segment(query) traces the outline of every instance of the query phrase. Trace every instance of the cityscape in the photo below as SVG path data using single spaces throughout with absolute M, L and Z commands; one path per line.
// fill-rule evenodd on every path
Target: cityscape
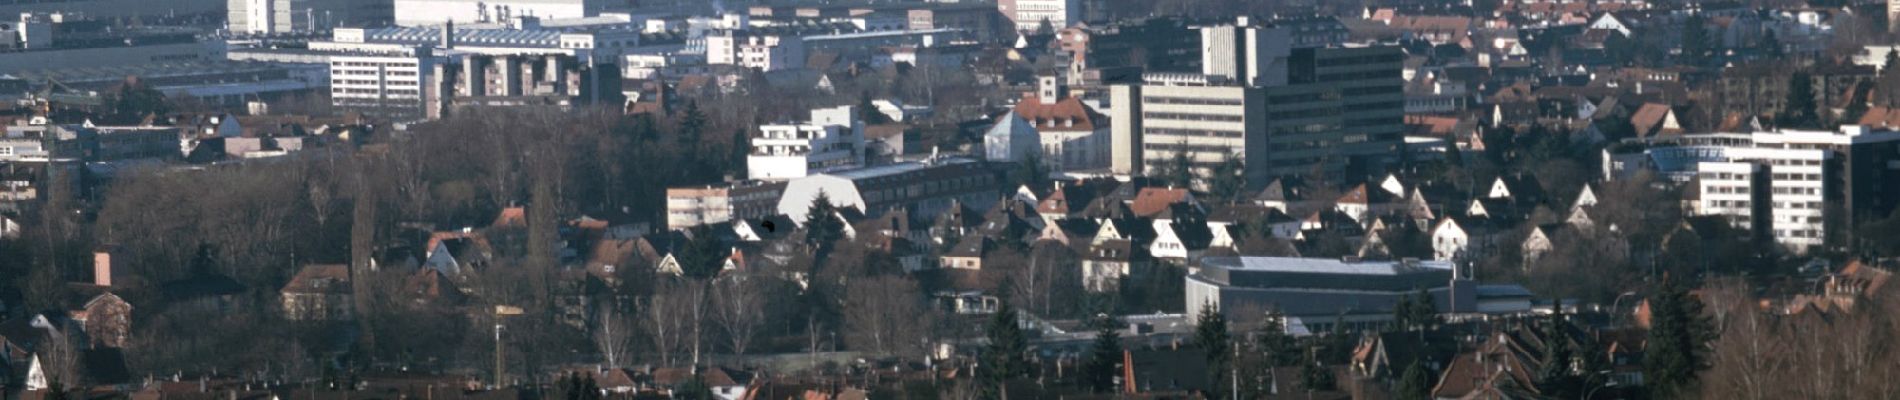
M 1884 287 L 1900 264 L 1900 71 L 1900 0 L 0 0 L 0 400 L 398 400 L 1337 399 L 1342 400 L 1897 399 L 1900 387 L 1900 293 Z

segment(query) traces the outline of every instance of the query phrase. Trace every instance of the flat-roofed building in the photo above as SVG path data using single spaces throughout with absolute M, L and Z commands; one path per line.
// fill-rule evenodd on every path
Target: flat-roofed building
M 1276 310 L 1292 321 L 1307 321 L 1306 326 L 1288 326 L 1289 331 L 1323 331 L 1336 321 L 1369 328 L 1386 324 L 1392 319 L 1394 307 L 1400 299 L 1424 291 L 1430 296 L 1436 310 L 1445 313 L 1511 313 L 1528 311 L 1528 304 L 1522 301 L 1522 289 L 1509 286 L 1485 286 L 1491 290 L 1481 290 L 1480 285 L 1458 273 L 1451 262 L 1406 259 L 1395 261 L 1365 261 L 1354 259 L 1263 257 L 1207 257 L 1202 259 L 1199 271 L 1186 277 L 1186 315 L 1197 315 L 1208 306 L 1232 317 L 1239 314 Z
M 789 181 L 778 205 L 778 211 L 796 221 L 804 221 L 812 201 L 822 193 L 837 207 L 857 209 L 868 216 L 878 216 L 894 208 L 906 208 L 911 215 L 933 215 L 943 212 L 960 203 L 977 210 L 987 209 L 1001 197 L 1003 181 L 998 173 L 973 160 L 957 158 L 920 162 L 907 162 L 873 167 L 817 174 Z

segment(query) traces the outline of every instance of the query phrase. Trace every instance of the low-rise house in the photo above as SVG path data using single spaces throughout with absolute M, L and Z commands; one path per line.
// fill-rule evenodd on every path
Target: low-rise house
M 349 266 L 341 264 L 308 265 L 300 270 L 281 291 L 284 315 L 286 319 L 296 321 L 314 321 L 319 320 L 340 321 L 353 319 L 352 284 Z

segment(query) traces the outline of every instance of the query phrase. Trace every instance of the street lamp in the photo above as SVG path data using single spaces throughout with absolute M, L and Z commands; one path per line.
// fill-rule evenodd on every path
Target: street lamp
M 499 389 L 503 386 L 504 372 L 502 338 L 502 332 L 503 326 L 502 321 L 503 317 L 522 315 L 525 311 L 521 308 L 516 306 L 502 305 L 496 305 L 493 310 L 495 318 L 495 377 L 494 388 Z

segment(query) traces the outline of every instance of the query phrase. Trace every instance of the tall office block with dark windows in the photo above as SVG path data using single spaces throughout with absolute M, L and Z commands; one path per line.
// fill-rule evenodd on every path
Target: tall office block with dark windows
M 1148 174 L 1171 166 L 1178 154 L 1186 154 L 1200 176 L 1208 177 L 1213 167 L 1230 156 L 1245 162 L 1244 176 L 1251 187 L 1261 186 L 1278 176 L 1310 174 L 1317 167 L 1326 174 L 1368 173 L 1397 160 L 1403 140 L 1404 104 L 1401 73 L 1402 52 L 1396 47 L 1339 47 L 1335 48 L 1293 48 L 1277 59 L 1230 54 L 1207 54 L 1205 65 L 1230 64 L 1234 67 L 1202 74 L 1145 74 L 1141 84 L 1116 85 L 1110 91 L 1114 172 L 1133 175 Z M 1254 37 L 1278 37 L 1283 35 L 1250 35 Z
M 1263 166 L 1272 176 L 1310 173 L 1315 164 L 1322 164 L 1328 173 L 1365 173 L 1371 171 L 1349 171 L 1350 167 L 1373 168 L 1395 161 L 1403 141 L 1404 102 L 1401 73 L 1403 54 L 1397 47 L 1359 47 L 1355 48 L 1295 48 L 1289 57 L 1288 85 L 1266 88 L 1267 151 L 1270 165 Z

